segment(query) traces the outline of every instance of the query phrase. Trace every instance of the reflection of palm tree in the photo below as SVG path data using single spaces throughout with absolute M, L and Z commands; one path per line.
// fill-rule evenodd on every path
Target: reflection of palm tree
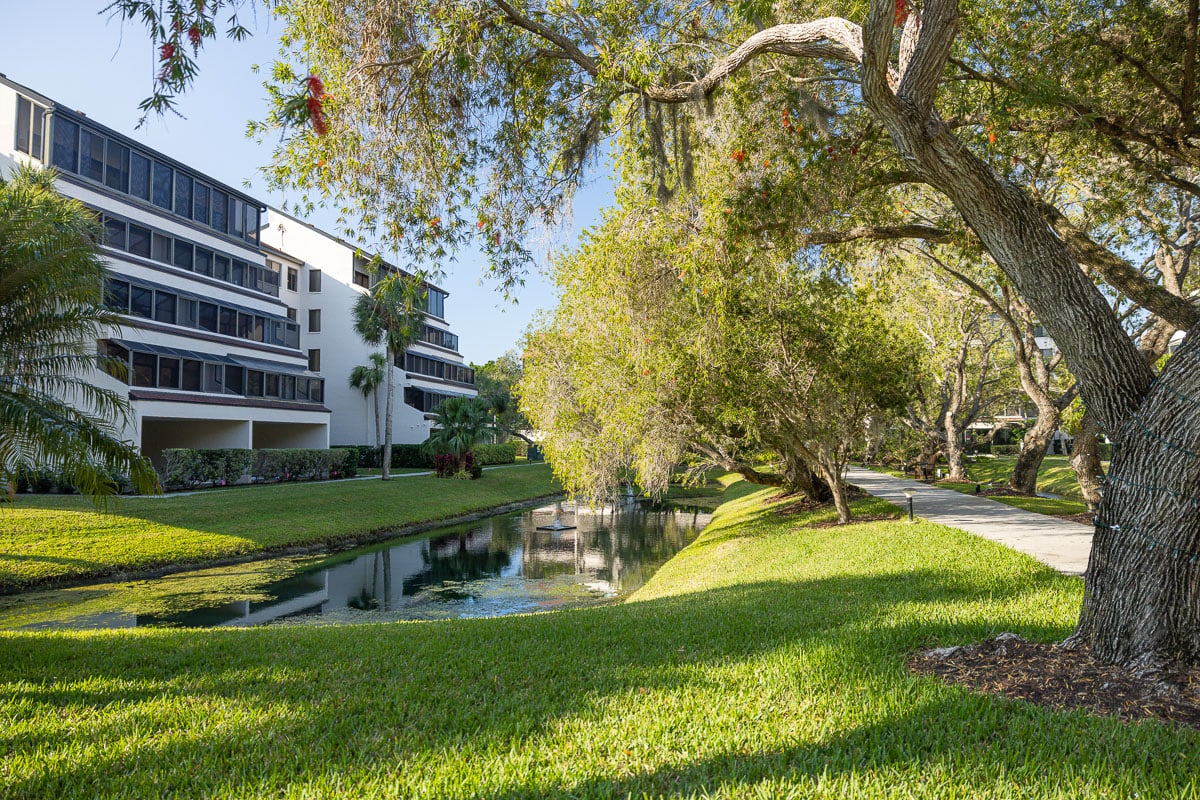
M 378 389 L 383 383 L 387 374 L 387 358 L 381 353 L 372 353 L 369 358 L 370 364 L 355 366 L 349 375 L 349 385 L 362 393 L 364 400 L 373 399 L 374 411 L 376 448 L 381 447 L 380 403 Z

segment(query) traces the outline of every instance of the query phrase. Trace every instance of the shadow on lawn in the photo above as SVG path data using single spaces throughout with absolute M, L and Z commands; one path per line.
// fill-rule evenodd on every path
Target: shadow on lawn
M 434 770 L 447 753 L 490 758 L 531 746 L 555 751 L 565 721 L 598 718 L 615 727 L 632 705 L 660 703 L 664 693 L 699 686 L 711 691 L 713 711 L 735 701 L 720 683 L 723 668 L 769 661 L 783 650 L 797 656 L 824 650 L 845 677 L 838 691 L 885 694 L 877 718 L 818 741 L 765 752 L 729 752 L 620 778 L 595 777 L 596 764 L 582 763 L 568 786 L 521 785 L 516 767 L 506 788 L 478 796 L 509 798 L 555 793 L 596 797 L 703 789 L 721 781 L 747 785 L 770 779 L 947 762 L 998 773 L 1029 758 L 1076 764 L 1082 773 L 1100 775 L 1145 764 L 1148 740 L 1191 755 L 1160 767 L 1185 784 L 1199 762 L 1200 741 L 1193 735 L 1005 703 L 907 676 L 903 660 L 917 646 L 977 640 L 1007 629 L 1040 640 L 1060 638 L 1066 630 L 1023 625 L 1012 614 L 1058 576 L 970 581 L 960 573 L 924 571 L 833 577 L 794 583 L 764 582 L 618 606 L 532 616 L 376 626 L 90 635 L 0 635 L 0 699 L 21 710 L 23 725 L 0 721 L 0 756 L 37 759 L 39 774 L 19 777 L 9 766 L 6 779 L 13 796 L 208 794 L 218 786 L 231 795 L 278 794 L 280 786 L 334 774 L 351 786 L 367 774 L 383 780 L 396 769 Z M 990 599 L 999 603 L 993 613 L 973 611 L 968 622 L 947 621 L 945 610 Z M 93 741 L 113 744 L 85 755 L 78 751 Z M 937 616 L 921 611 L 936 603 Z

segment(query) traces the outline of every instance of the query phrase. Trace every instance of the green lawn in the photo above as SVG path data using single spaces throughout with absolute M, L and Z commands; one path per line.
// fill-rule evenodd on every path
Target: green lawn
M 0 507 L 0 594 L 54 581 L 77 580 L 180 563 L 193 563 L 297 545 L 350 542 L 411 524 L 439 520 L 516 501 L 549 495 L 559 491 L 546 464 L 485 471 L 478 481 L 445 480 L 426 476 L 399 478 L 386 483 L 380 480 L 279 484 L 175 496 L 120 499 L 109 513 L 99 513 L 82 497 L 22 495 L 15 504 Z
M 674 796 L 876 798 L 1168 798 L 1200 794 L 1200 733 L 1148 723 L 1134 725 L 983 696 L 907 673 L 904 660 L 917 648 L 976 641 L 1006 630 L 1047 642 L 1065 636 L 1076 616 L 1083 584 L 991 542 L 929 523 L 883 522 L 807 529 L 814 516 L 773 516 L 762 507 L 771 492 L 737 484 L 711 526 L 626 604 L 529 616 L 353 627 L 0 634 L 0 776 L 10 797 L 473 798 Z M 878 500 L 864 500 L 860 511 L 886 509 Z
M 1065 498 L 1083 501 L 1075 474 L 1066 456 L 1046 456 L 1039 469 L 1037 487 L 1039 491 L 1058 495 Z M 1005 484 L 1010 476 L 1016 460 L 1016 456 L 1001 456 L 993 458 L 982 457 L 967 465 L 972 480 L 984 483 L 994 482 L 1000 485 Z
M 987 498 L 992 500 L 1037 513 L 1059 516 L 1081 514 L 1087 510 L 1086 505 L 1082 500 L 1066 498 L 1052 498 L 994 495 Z M 951 489 L 966 494 L 974 494 L 975 484 L 954 483 L 942 481 L 933 484 L 941 488 Z

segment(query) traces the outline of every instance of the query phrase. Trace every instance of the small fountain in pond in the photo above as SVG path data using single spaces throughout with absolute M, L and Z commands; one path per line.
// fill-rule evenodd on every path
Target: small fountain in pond
M 537 526 L 536 530 L 561 531 L 575 529 L 576 525 L 567 525 L 563 523 L 561 519 L 562 509 L 562 502 L 557 502 L 555 509 L 555 518 L 550 524 Z

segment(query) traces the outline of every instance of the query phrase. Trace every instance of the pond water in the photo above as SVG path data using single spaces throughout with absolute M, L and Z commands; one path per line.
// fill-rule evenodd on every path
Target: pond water
M 658 568 L 693 539 L 711 517 L 703 509 L 656 510 L 633 501 L 595 511 L 562 506 L 561 523 L 577 527 L 558 531 L 541 530 L 561 513 L 552 505 L 439 530 L 419 538 L 407 538 L 331 555 L 280 557 L 126 583 L 109 583 L 0 597 L 0 629 L 14 629 L 244 626 L 266 624 L 358 623 L 395 620 L 492 616 L 589 605 L 620 597 L 640 587 Z

